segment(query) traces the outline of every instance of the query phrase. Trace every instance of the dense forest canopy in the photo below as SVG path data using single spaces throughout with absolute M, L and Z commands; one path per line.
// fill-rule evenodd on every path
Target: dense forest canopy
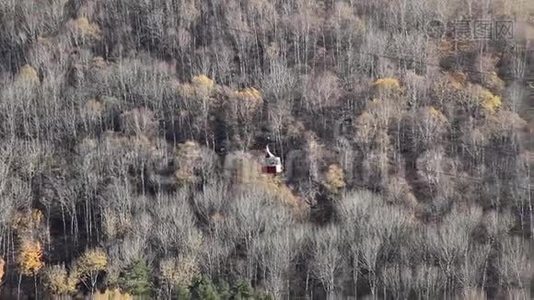
M 528 299 L 534 275 L 530 258 L 534 224 L 530 171 L 534 170 L 534 1 L 528 0 L 106 0 L 0 0 L 0 294 L 3 299 L 38 299 L 88 296 L 122 300 L 135 296 L 163 299 L 331 299 L 370 297 L 374 299 L 494 299 Z M 283 160 L 283 173 L 274 176 L 261 172 L 266 145 Z

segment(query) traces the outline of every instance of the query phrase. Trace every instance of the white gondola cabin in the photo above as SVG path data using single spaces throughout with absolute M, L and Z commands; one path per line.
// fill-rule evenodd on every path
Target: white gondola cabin
M 276 175 L 281 173 L 282 171 L 282 165 L 280 157 L 278 157 L 271 153 L 268 146 L 266 146 L 266 154 L 263 165 L 263 173 L 271 174 Z

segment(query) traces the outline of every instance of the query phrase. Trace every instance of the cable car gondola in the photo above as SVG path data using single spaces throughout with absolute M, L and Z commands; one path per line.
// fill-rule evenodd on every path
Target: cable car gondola
M 282 173 L 282 165 L 280 157 L 275 156 L 269 149 L 268 145 L 267 144 L 265 151 L 266 151 L 266 155 L 264 161 L 262 169 L 263 173 L 270 174 L 274 175 L 275 176 L 281 173 Z

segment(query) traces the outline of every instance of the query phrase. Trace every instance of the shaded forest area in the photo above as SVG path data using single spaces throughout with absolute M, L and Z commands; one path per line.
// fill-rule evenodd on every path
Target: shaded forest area
M 529 299 L 532 278 L 531 241 L 534 228 L 530 171 L 534 170 L 532 105 L 528 79 L 534 72 L 534 3 L 529 0 L 272 0 L 45 0 L 0 0 L 0 267 L 2 299 L 59 299 L 91 295 L 95 299 L 128 299 L 134 296 L 165 299 L 341 299 L 350 297 L 380 299 Z M 513 20 L 515 38 L 461 38 L 448 30 L 439 36 L 427 26 L 433 19 L 449 25 L 459 20 Z M 284 174 L 275 177 L 260 173 L 266 144 L 284 161 Z

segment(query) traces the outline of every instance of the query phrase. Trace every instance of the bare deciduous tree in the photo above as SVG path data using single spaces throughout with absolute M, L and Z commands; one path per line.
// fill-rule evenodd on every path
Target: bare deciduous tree
M 341 232 L 337 226 L 330 225 L 324 228 L 319 228 L 313 231 L 311 238 L 312 238 L 312 252 L 311 270 L 313 274 L 322 284 L 328 299 L 334 299 L 336 290 L 336 279 L 342 267 L 343 262 L 345 258 L 340 248 L 341 244 Z

